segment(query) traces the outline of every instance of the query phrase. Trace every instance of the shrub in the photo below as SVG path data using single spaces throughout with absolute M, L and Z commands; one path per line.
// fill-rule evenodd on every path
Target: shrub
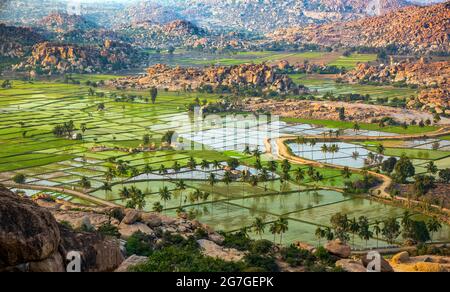
M 102 225 L 98 228 L 98 232 L 106 236 L 117 237 L 115 238 L 120 238 L 121 236 L 117 227 L 108 222 Z
M 266 256 L 258 254 L 251 252 L 251 253 L 246 255 L 244 258 L 244 262 L 251 268 L 257 268 L 266 272 L 278 272 L 279 268 L 274 258 L 269 256 Z
M 267 240 L 260 240 L 253 242 L 250 249 L 252 253 L 263 255 L 270 254 L 273 249 L 273 244 L 271 241 Z
M 150 236 L 138 231 L 129 238 L 128 239 L 125 246 L 126 250 L 128 256 L 135 255 L 144 256 L 148 256 L 152 253 L 153 249 L 153 238 Z
M 301 266 L 309 266 L 313 264 L 315 260 L 315 258 L 310 252 L 306 250 L 300 249 L 292 245 L 290 247 L 284 248 L 281 251 L 281 255 L 284 261 L 285 261 L 290 265 L 294 267 Z

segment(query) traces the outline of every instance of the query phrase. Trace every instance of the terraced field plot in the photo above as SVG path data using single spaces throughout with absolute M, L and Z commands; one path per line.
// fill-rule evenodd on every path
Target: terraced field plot
M 402 214 L 402 209 L 377 205 L 375 209 L 370 201 L 358 198 L 344 197 L 339 192 L 320 190 L 316 193 L 310 189 L 317 187 L 333 187 L 342 188 L 345 180 L 339 170 L 322 168 L 317 169 L 324 177 L 323 181 L 315 182 L 307 176 L 301 185 L 294 181 L 281 182 L 279 178 L 281 167 L 265 182 L 260 182 L 255 186 L 239 181 L 227 185 L 220 181 L 213 186 L 206 180 L 213 172 L 219 181 L 223 176 L 223 170 L 219 169 L 198 167 L 192 171 L 186 167 L 191 156 L 200 164 L 202 160 L 225 162 L 236 157 L 242 165 L 238 169 L 248 168 L 252 174 L 257 174 L 254 157 L 243 153 L 244 148 L 265 150 L 264 140 L 269 137 L 275 138 L 281 135 L 319 135 L 329 132 L 331 128 L 301 124 L 289 124 L 279 121 L 256 121 L 250 116 L 239 119 L 232 119 L 220 124 L 205 124 L 186 112 L 185 106 L 193 101 L 196 95 L 160 92 L 156 104 L 148 104 L 139 98 L 133 103 L 118 102 L 108 97 L 102 98 L 88 95 L 88 86 L 41 82 L 27 83 L 13 80 L 13 89 L 0 89 L 0 182 L 8 182 L 16 174 L 25 174 L 29 185 L 87 192 L 94 197 L 122 205 L 127 202 L 118 193 L 125 186 L 134 186 L 146 193 L 146 209 L 150 210 L 155 202 L 162 202 L 168 214 L 174 214 L 179 206 L 197 213 L 198 219 L 219 229 L 230 231 L 250 226 L 256 216 L 262 216 L 268 223 L 285 214 L 290 220 L 289 232 L 284 238 L 285 243 L 299 240 L 315 243 L 314 232 L 318 225 L 327 225 L 332 212 L 347 211 L 356 216 L 370 212 L 379 219 L 392 214 Z M 163 150 L 141 153 L 130 153 L 121 148 L 133 148 L 141 144 L 143 135 L 150 134 L 152 142 L 159 143 L 166 131 L 176 131 L 179 136 L 177 150 Z M 112 191 L 106 191 L 101 188 L 108 179 L 106 175 L 111 159 L 120 160 L 138 169 L 139 175 L 126 175 L 112 178 Z M 82 123 L 87 126 L 82 140 L 72 140 L 55 137 L 52 132 L 54 126 L 72 120 L 78 130 Z M 51 196 L 76 203 L 90 204 L 82 200 L 52 191 Z M 164 203 L 159 194 L 159 189 L 167 186 L 172 193 L 171 199 Z M 197 200 L 192 195 L 197 189 L 211 194 L 207 200 Z M 358 132 L 348 130 L 347 135 L 382 135 L 377 131 Z M 85 191 L 80 185 L 81 178 L 87 178 L 92 186 Z M 270 154 L 262 154 L 261 164 L 265 167 L 272 158 Z M 184 179 L 187 185 L 185 190 L 177 190 L 176 181 Z M 446 229 L 435 238 L 448 239 L 450 235 Z M 171 169 L 177 161 L 183 168 L 176 173 Z M 154 170 L 144 175 L 143 169 L 147 164 Z M 215 95 L 203 95 L 198 98 L 214 100 Z M 105 146 L 107 151 L 94 151 L 93 147 Z M 157 171 L 162 165 L 168 170 L 163 175 Z M 97 111 L 99 104 L 105 104 L 105 111 Z M 149 95 L 145 92 L 128 92 L 127 94 Z M 296 168 L 306 166 L 292 166 L 291 178 Z M 110 89 L 95 89 L 109 94 Z M 26 190 L 28 196 L 38 192 Z M 446 163 L 446 157 L 442 157 L 442 163 Z M 272 155 L 277 153 L 274 146 Z M 358 179 L 357 174 L 350 179 Z

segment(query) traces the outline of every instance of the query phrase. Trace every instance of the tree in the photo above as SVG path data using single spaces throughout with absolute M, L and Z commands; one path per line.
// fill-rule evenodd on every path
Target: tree
M 439 177 L 442 182 L 447 184 L 450 183 L 450 168 L 448 168 L 441 170 L 439 173 Z
M 368 218 L 364 216 L 361 216 L 359 219 L 358 223 L 359 227 L 359 231 L 358 234 L 360 238 L 366 242 L 366 248 L 368 242 L 373 235 L 373 233 L 374 232 L 370 231 L 370 227 Z
M 390 244 L 394 244 L 396 239 L 397 239 L 401 232 L 400 231 L 400 225 L 397 220 L 397 219 L 393 217 L 394 218 L 389 218 L 384 221 L 383 222 L 382 234 L 384 239 Z
M 230 158 L 232 159 L 228 160 L 227 165 L 231 168 L 229 169 L 235 170 L 238 166 L 239 168 L 240 163 L 238 159 L 234 158 Z
M 144 145 L 149 145 L 150 143 L 150 135 L 148 134 L 144 134 L 143 138 L 142 140 Z
M 14 183 L 19 184 L 24 184 L 26 181 L 26 176 L 23 174 L 16 174 L 12 179 Z
M 300 186 L 301 182 L 305 179 L 305 173 L 303 169 L 299 167 L 299 168 L 296 169 L 294 175 L 295 175 L 295 179 Z M 300 190 L 301 192 L 301 189 Z
M 415 174 L 415 170 L 414 166 L 410 160 L 406 155 L 402 155 L 402 156 L 395 166 L 395 178 L 398 183 L 406 183 L 408 178 L 413 177 Z
M 336 237 L 339 239 L 343 242 L 347 242 L 349 238 L 348 237 L 349 227 L 347 215 L 341 213 L 337 213 L 331 217 L 330 222 L 335 232 Z
M 343 177 L 346 179 L 350 179 L 352 175 L 352 173 L 349 168 L 350 167 L 345 166 L 347 167 L 344 167 L 344 168 L 341 173 L 342 173 Z
M 384 154 L 386 149 L 385 148 L 383 145 L 384 144 L 380 144 L 378 145 L 377 145 L 376 149 L 377 153 L 382 155 L 383 154 Z
M 355 217 L 348 222 L 349 228 L 349 230 L 352 234 L 352 245 L 355 246 L 355 235 L 359 233 L 360 231 L 360 227 L 359 223 L 356 219 Z
M 438 173 L 438 169 L 434 162 L 433 161 L 429 161 L 426 165 L 425 167 L 427 171 L 430 175 L 434 175 Z
M 283 234 L 287 232 L 289 228 L 289 222 L 286 218 L 280 217 L 278 221 L 278 231 L 280 235 L 280 246 L 282 243 Z
M 256 234 L 260 236 L 261 240 L 263 235 L 265 231 L 265 224 L 264 220 L 260 217 L 256 217 L 254 222 L 253 225 L 253 229 Z
M 402 237 L 406 240 L 410 240 L 414 242 L 415 243 L 424 243 L 430 240 L 431 239 L 430 234 L 428 230 L 427 225 L 424 221 L 420 221 L 410 220 L 409 224 L 405 226 L 404 225 Z
M 427 227 L 429 231 L 431 234 L 431 240 L 433 239 L 434 235 L 434 233 L 438 232 L 442 229 L 442 225 L 437 218 L 438 217 L 434 217 L 427 222 Z
M 275 244 L 276 240 L 276 234 L 278 234 L 279 230 L 278 226 L 278 222 L 275 222 L 271 224 L 269 230 L 274 237 L 273 243 L 274 242 Z
M 158 91 L 156 87 L 153 87 L 150 89 L 150 93 L 152 104 L 155 104 L 156 102 L 156 100 L 158 95 Z
M 163 187 L 163 188 L 159 190 L 159 194 L 162 201 L 164 201 L 164 210 L 168 201 L 170 201 L 172 197 L 172 195 L 169 190 L 168 187 Z
M 272 178 L 273 180 L 276 170 L 277 172 L 278 167 L 278 163 L 276 161 L 272 160 L 268 162 L 268 169 L 272 174 Z
M 161 213 L 164 209 L 164 208 L 161 204 L 160 202 L 155 202 L 153 206 L 153 210 L 154 212 Z
M 382 230 L 380 226 L 381 222 L 377 220 L 376 220 L 374 225 L 373 228 L 373 233 L 375 234 L 377 243 L 377 249 L 379 246 L 379 236 L 382 232 Z
M 435 187 L 435 178 L 431 176 L 422 175 L 418 175 L 414 177 L 414 189 L 416 193 L 418 196 L 422 196 L 426 194 L 427 192 Z
M 85 189 L 89 189 L 91 186 L 91 184 L 87 177 L 82 177 L 82 178 L 80 182 L 80 186 Z
M 361 129 L 360 125 L 357 123 L 356 122 L 353 126 L 353 131 L 354 129 L 355 133 L 358 133 Z
M 382 163 L 382 171 L 383 171 L 389 174 L 389 175 L 393 172 L 398 161 L 397 158 L 393 157 L 391 157 L 387 159 Z
M 9 80 L 4 80 L 1 86 L 1 88 L 6 89 L 11 89 L 12 87 L 12 82 Z

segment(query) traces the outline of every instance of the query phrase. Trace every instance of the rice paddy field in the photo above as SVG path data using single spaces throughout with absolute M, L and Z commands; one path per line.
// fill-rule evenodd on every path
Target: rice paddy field
M 251 116 L 204 119 L 186 111 L 186 106 L 196 98 L 212 101 L 216 99 L 215 95 L 184 94 L 169 92 L 160 92 L 154 105 L 138 99 L 133 102 L 121 102 L 108 97 L 112 89 L 95 89 L 106 93 L 105 97 L 89 96 L 87 86 L 66 84 L 55 82 L 31 82 L 13 81 L 12 89 L 0 89 L 0 183 L 9 183 L 16 174 L 26 175 L 26 184 L 48 188 L 72 189 L 118 205 L 125 205 L 126 201 L 119 194 L 123 187 L 137 187 L 146 194 L 145 210 L 151 210 L 154 203 L 162 202 L 166 214 L 175 215 L 179 206 L 196 214 L 196 218 L 218 230 L 233 231 L 250 226 L 257 216 L 269 223 L 284 215 L 289 221 L 289 230 L 283 238 L 286 244 L 297 240 L 316 244 L 314 232 L 318 226 L 329 226 L 329 218 L 340 211 L 352 217 L 368 216 L 372 222 L 392 216 L 400 217 L 405 210 L 360 197 L 344 196 L 340 190 L 346 180 L 338 169 L 316 168 L 325 178 L 317 183 L 307 176 L 302 182 L 280 180 L 281 167 L 269 175 L 269 180 L 254 185 L 238 180 L 230 183 L 220 182 L 224 175 L 222 167 L 209 166 L 190 168 L 186 166 L 192 156 L 199 166 L 202 160 L 217 161 L 224 167 L 232 157 L 240 162 L 239 170 L 247 169 L 251 174 L 259 174 L 254 156 L 244 153 L 246 148 L 262 150 L 261 162 L 264 167 L 276 156 L 276 145 L 272 143 L 272 153 L 265 153 L 265 140 L 288 134 L 297 136 L 326 133 L 338 125 L 319 125 L 310 123 L 257 119 Z M 291 145 L 293 152 L 308 159 L 322 160 L 336 164 L 362 167 L 362 160 L 375 146 L 368 143 L 352 144 L 342 143 L 339 152 L 331 156 L 318 150 L 320 146 Z M 404 153 L 413 159 L 419 168 L 432 159 L 441 168 L 450 167 L 449 141 L 439 140 L 440 146 L 436 151 L 429 147 L 435 140 L 406 144 L 387 144 L 386 155 L 398 156 Z M 161 137 L 169 131 L 175 131 L 177 138 L 176 149 L 163 149 L 147 152 L 130 153 L 127 149 L 138 147 L 142 142 L 144 135 L 149 135 L 151 141 L 160 145 Z M 122 161 L 139 172 L 134 174 L 112 178 L 112 190 L 103 190 L 102 186 L 108 181 L 107 172 L 113 161 Z M 70 121 L 75 122 L 75 133 L 83 134 L 81 140 L 58 138 L 52 132 L 55 126 Z M 88 201 L 56 191 L 46 190 L 47 195 L 78 204 L 92 205 Z M 348 128 L 347 135 L 390 135 L 372 129 L 362 130 L 357 133 Z M 440 233 L 435 234 L 435 240 L 450 241 L 450 228 L 446 225 Z M 161 202 L 159 190 L 166 187 L 173 193 L 169 201 Z M 197 190 L 211 193 L 210 197 L 203 201 L 190 195 Z M 113 76 L 76 76 L 82 81 L 108 79 Z M 207 180 L 212 172 L 219 181 L 213 187 Z M 114 92 L 118 95 L 124 94 L 149 95 L 144 92 Z M 298 168 L 308 169 L 303 165 L 293 165 L 290 177 L 295 177 L 294 171 Z M 92 185 L 85 190 L 81 185 L 83 177 Z M 181 180 L 185 181 L 186 189 L 179 189 L 176 183 Z M 30 196 L 40 192 L 25 188 L 24 193 Z M 182 167 L 178 172 L 172 169 L 175 161 Z M 387 244 L 371 240 L 367 246 Z M 354 151 L 360 152 L 359 160 L 351 158 Z M 364 248 L 366 243 L 356 241 L 354 246 Z M 145 174 L 143 168 L 148 165 L 154 170 Z M 353 174 L 350 180 L 359 179 L 359 175 Z M 162 164 L 167 172 L 158 172 Z M 99 105 L 104 105 L 105 110 L 98 110 Z M 271 239 L 268 231 L 264 237 Z M 261 53 L 261 58 L 269 57 Z

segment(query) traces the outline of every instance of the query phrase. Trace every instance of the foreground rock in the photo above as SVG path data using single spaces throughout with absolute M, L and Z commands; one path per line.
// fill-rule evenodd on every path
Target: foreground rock
M 57 223 L 49 211 L 41 208 L 28 199 L 21 198 L 4 188 L 0 186 L 0 267 L 13 266 L 24 263 L 42 261 L 48 258 L 57 251 L 60 240 L 60 231 Z
M 412 257 L 406 252 L 402 252 L 392 257 L 390 263 L 396 272 L 450 272 L 450 257 L 440 256 L 422 256 Z
M 342 268 L 345 272 L 360 273 L 367 272 L 367 270 L 360 261 L 358 261 L 350 259 L 343 259 L 336 262 L 336 266 Z
M 59 224 L 49 211 L 40 207 L 31 200 L 17 196 L 0 185 L 0 271 L 54 272 L 61 272 L 65 270 L 67 253 L 74 251 L 80 252 L 82 271 L 87 272 L 105 272 L 115 270 L 124 260 L 118 241 L 114 239 L 107 239 L 96 233 L 77 233 Z
M 340 258 L 346 259 L 346 258 L 350 257 L 351 253 L 351 248 L 349 245 L 343 244 L 341 241 L 337 240 L 336 240 L 328 242 L 325 246 L 325 249 L 331 254 L 336 256 Z
M 116 272 L 128 272 L 131 267 L 141 264 L 145 263 L 148 259 L 147 257 L 132 255 L 123 262 L 122 263 L 115 271 Z

